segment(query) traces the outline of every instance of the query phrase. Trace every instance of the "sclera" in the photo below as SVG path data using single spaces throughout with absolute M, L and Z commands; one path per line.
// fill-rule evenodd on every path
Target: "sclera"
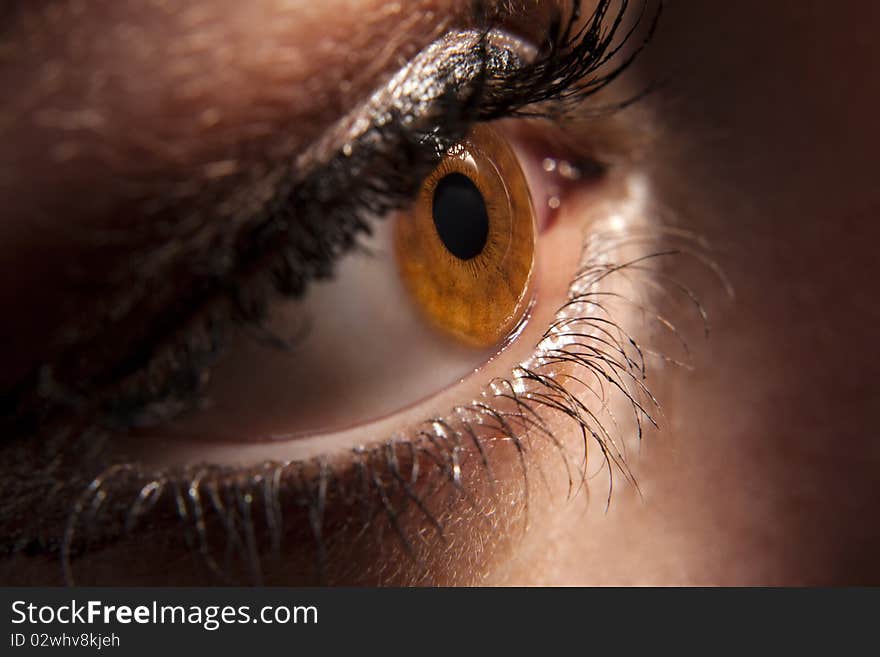
M 396 218 L 395 251 L 403 282 L 422 314 L 433 326 L 461 342 L 477 347 L 488 347 L 501 343 L 520 323 L 531 301 L 530 286 L 534 265 L 536 231 L 534 211 L 527 182 L 514 151 L 497 129 L 485 124 L 474 127 L 466 138 L 448 150 L 441 162 L 425 180 L 413 207 Z M 473 258 L 461 259 L 452 254 L 443 243 L 434 224 L 433 205 L 435 189 L 442 178 L 453 173 L 465 175 L 474 183 L 482 196 L 489 216 L 489 229 L 484 249 Z

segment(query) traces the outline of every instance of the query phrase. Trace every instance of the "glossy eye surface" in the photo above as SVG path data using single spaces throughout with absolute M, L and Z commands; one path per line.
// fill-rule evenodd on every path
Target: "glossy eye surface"
M 529 304 L 529 290 L 535 251 L 535 220 L 528 184 L 512 149 L 494 128 L 478 125 L 466 139 L 450 149 L 439 165 L 424 182 L 413 210 L 397 220 L 395 251 L 404 282 L 413 299 L 433 325 L 463 342 L 477 346 L 491 346 L 504 339 L 521 320 Z

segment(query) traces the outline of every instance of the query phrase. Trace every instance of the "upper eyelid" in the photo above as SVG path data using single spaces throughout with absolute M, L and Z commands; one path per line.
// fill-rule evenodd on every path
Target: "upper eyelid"
M 291 201 L 290 181 L 297 179 L 297 173 L 290 170 L 289 164 L 276 169 L 269 177 L 276 180 L 276 189 L 267 201 L 263 201 L 263 206 L 270 209 L 269 213 L 261 217 L 259 213 L 254 213 L 252 220 L 240 226 L 238 221 L 232 222 L 215 222 L 220 230 L 229 228 L 228 224 L 232 223 L 232 229 L 237 233 L 242 234 L 248 229 L 265 232 L 265 227 L 271 228 L 279 225 L 272 212 L 271 208 L 282 208 L 290 205 Z M 75 397 L 76 395 L 64 390 L 64 385 L 56 385 L 52 371 L 43 367 L 34 384 L 38 395 L 48 394 L 50 400 L 53 390 L 59 390 L 63 397 Z M 14 399 L 29 394 L 29 388 L 25 387 L 23 393 L 21 388 L 12 391 L 11 400 L 0 396 L 0 403 L 12 413 L 19 407 Z M 301 176 L 297 183 L 303 187 L 309 187 L 309 181 L 320 180 L 326 176 L 326 172 L 320 169 L 311 172 L 311 176 Z M 382 144 L 383 148 L 375 148 L 378 144 L 373 140 L 372 145 L 376 151 L 385 153 L 394 152 L 393 144 L 389 143 Z M 349 167 L 342 172 L 356 180 L 358 174 Z M 163 236 L 163 240 L 172 241 L 180 238 L 175 236 L 173 232 Z M 178 248 L 182 255 L 193 257 L 185 248 Z M 138 261 L 132 252 L 129 256 L 133 263 Z M 340 168 L 337 163 L 332 168 L 339 173 Z M 267 236 L 263 235 L 262 239 L 258 237 L 255 242 L 264 241 Z M 49 380 L 48 387 L 39 381 Z M 98 239 L 103 240 L 113 236 L 106 235 Z M 137 235 L 137 231 L 132 231 L 131 236 Z M 342 187 L 348 186 L 345 182 L 341 182 Z M 221 262 L 225 259 L 221 257 L 216 260 Z M 124 299 L 120 301 L 123 305 L 127 303 Z M 228 286 L 228 283 L 221 283 L 221 286 Z M 435 53 L 435 55 L 442 55 L 442 53 Z M 133 275 L 138 272 L 131 271 Z M 212 270 L 216 269 L 211 265 Z M 45 377 L 48 372 L 48 379 Z M 182 242 L 179 246 L 183 246 Z
M 553 417 L 572 422 L 601 447 L 600 461 L 611 477 L 615 473 L 638 485 L 629 466 L 621 427 L 608 410 L 605 385 L 632 417 L 641 439 L 643 425 L 653 425 L 657 404 L 645 382 L 645 355 L 619 314 L 603 309 L 610 297 L 635 307 L 637 317 L 649 309 L 627 295 L 612 294 L 607 278 L 633 286 L 641 263 L 680 255 L 667 248 L 680 240 L 686 245 L 695 237 L 669 233 L 645 218 L 646 200 L 639 175 L 629 179 L 628 200 L 635 202 L 626 214 L 638 224 L 623 230 L 610 224 L 610 232 L 594 234 L 586 243 L 583 262 L 570 286 L 574 297 L 562 308 L 530 361 L 516 368 L 510 379 L 496 379 L 486 388 L 487 396 L 454 408 L 448 417 L 431 419 L 405 437 L 399 436 L 365 447 L 306 460 L 264 461 L 252 466 L 226 466 L 212 463 L 154 471 L 134 463 L 117 464 L 94 479 L 83 496 L 100 494 L 114 502 L 103 506 L 112 514 L 132 514 L 131 490 L 158 490 L 167 508 L 174 502 L 172 491 L 190 491 L 191 500 L 201 514 L 200 496 L 217 495 L 228 487 L 251 493 L 249 499 L 260 500 L 284 516 L 286 525 L 299 508 L 320 509 L 318 525 L 305 523 L 292 526 L 317 533 L 312 538 L 323 547 L 326 508 L 346 514 L 347 520 L 360 517 L 363 509 L 386 509 L 373 496 L 402 492 L 393 482 L 410 482 L 391 509 L 407 509 L 427 518 L 440 535 L 446 530 L 438 519 L 454 504 L 471 504 L 482 498 L 484 485 L 495 495 L 495 485 L 522 486 L 521 506 L 510 510 L 510 517 L 529 519 L 529 474 L 543 450 L 531 448 L 547 443 L 551 457 L 560 456 L 561 475 L 568 474 L 568 495 L 587 485 L 587 461 L 579 462 L 547 423 Z M 70 531 L 60 551 L 67 578 L 72 578 L 72 560 L 80 534 Z M 76 508 L 67 527 L 88 534 L 92 520 Z M 572 366 L 580 372 L 563 385 L 548 373 L 561 366 Z M 444 481 L 462 495 L 435 495 Z M 362 490 L 360 472 L 365 466 L 371 485 Z M 300 540 L 291 550 L 308 549 L 313 542 Z M 622 258 L 622 252 L 632 249 L 643 255 Z M 513 475 L 499 478 L 499 464 Z M 206 514 L 223 510 L 206 503 Z M 592 402 L 600 403 L 602 410 L 594 414 Z M 268 478 L 274 483 L 271 491 L 264 486 Z M 580 450 L 581 440 L 576 436 L 573 446 Z M 658 313 L 650 321 L 665 321 Z M 160 507 L 151 503 L 149 512 Z
M 515 91 L 521 95 L 517 96 L 516 93 L 511 92 L 508 98 L 509 107 L 516 108 L 516 99 L 518 98 L 522 101 L 521 104 L 526 104 L 527 99 L 522 99 L 523 89 L 527 91 L 537 91 L 544 94 L 545 97 L 551 95 L 550 91 L 544 92 L 541 86 L 535 86 L 533 79 L 530 83 L 533 86 L 525 85 L 513 85 Z M 585 55 L 588 56 L 586 70 L 592 70 L 591 68 L 602 56 L 602 50 L 601 48 L 594 52 L 590 52 L 582 53 L 581 56 Z M 561 89 L 565 89 L 567 84 L 577 82 L 577 78 L 573 79 L 569 78 L 563 81 L 563 83 L 558 83 L 554 80 L 538 80 L 538 82 L 549 82 L 553 84 L 552 93 L 559 93 Z M 197 339 L 197 343 L 207 343 L 209 346 L 215 344 L 211 336 L 211 332 L 216 329 L 212 326 L 207 327 L 208 333 L 203 339 Z M 504 98 L 503 94 L 494 98 L 495 106 L 493 111 L 497 114 L 501 115 L 501 108 L 505 107 L 504 101 L 499 102 L 499 98 Z M 604 18 L 601 16 L 594 21 L 593 25 L 598 28 L 603 24 Z M 258 300 L 250 306 L 256 308 L 258 313 L 264 303 Z M 174 362 L 179 362 L 179 353 L 174 353 L 170 356 Z M 271 226 L 273 225 L 278 226 L 277 222 L 272 221 L 272 217 L 266 225 Z M 124 405 L 127 409 L 130 405 L 130 402 L 126 402 Z M 600 87 L 604 79 L 600 77 L 599 79 Z M 401 194 L 401 198 L 406 197 L 405 191 Z M 607 6 L 608 2 L 603 2 L 601 6 Z M 462 124 L 462 131 L 466 126 L 466 122 Z M 276 201 L 273 205 L 283 205 Z M 592 86 L 587 90 L 592 93 Z M 259 321 L 259 314 L 254 319 Z M 390 207 L 386 207 L 385 210 L 394 209 Z M 140 397 L 139 392 L 134 397 Z M 509 102 L 512 97 L 513 102 Z M 284 199 L 283 195 L 279 198 Z M 234 289 L 240 289 L 238 286 Z M 310 178 L 314 179 L 315 175 Z M 568 75 L 571 75 L 570 70 Z
M 305 170 L 316 162 L 325 161 L 345 147 L 349 148 L 370 131 L 397 119 L 412 123 L 428 118 L 441 102 L 446 101 L 442 109 L 449 110 L 455 101 L 449 94 L 473 84 L 484 74 L 503 75 L 534 59 L 537 52 L 532 44 L 501 31 L 468 29 L 450 31 L 428 46 L 406 64 L 388 81 L 328 130 L 321 138 L 297 158 L 297 169 Z
M 280 9 L 253 21 L 234 12 L 211 13 L 211 3 L 204 3 L 204 15 L 187 27 L 187 2 L 173 12 L 155 16 L 148 10 L 100 17 L 88 7 L 74 11 L 62 0 L 50 20 L 20 2 L 11 16 L 21 13 L 21 30 L 0 28 L 0 43 L 15 55 L 13 71 L 0 60 L 0 77 L 23 89 L 5 99 L 0 111 L 0 135 L 20 122 L 74 136 L 124 142 L 132 139 L 139 160 L 156 157 L 155 167 L 188 167 L 174 172 L 173 177 L 202 173 L 212 176 L 230 169 L 231 160 L 222 155 L 234 149 L 244 162 L 250 151 L 240 145 L 261 142 L 265 151 L 287 141 L 298 149 L 313 140 L 343 112 L 352 98 L 362 98 L 416 53 L 450 29 L 478 26 L 486 14 L 499 22 L 521 13 L 538 15 L 540 6 L 554 6 L 558 3 L 520 3 L 516 9 L 503 2 L 472 0 L 418 0 L 377 9 L 367 0 L 355 19 L 325 16 L 319 11 L 301 12 L 321 17 L 324 40 L 302 38 L 295 26 L 302 21 Z M 68 43 L 70 37 L 102 44 L 103 51 Z M 327 53 L 341 51 L 351 42 L 358 50 L 335 59 Z M 139 77 L 138 84 L 120 84 L 119 80 Z M 168 56 L 155 61 L 140 51 Z M 152 124 L 162 124 L 161 134 L 151 134 Z M 228 93 L 229 82 L 238 82 L 235 94 Z M 299 57 L 290 57 L 291 44 L 296 44 Z M 106 60 L 116 49 L 123 49 L 112 62 Z M 123 164 L 127 155 L 121 152 L 113 155 Z M 204 130 L 220 122 L 222 130 Z M 340 29 L 351 30 L 340 42 Z M 3 27 L 14 28 L 19 20 L 12 20 Z M 259 80 L 263 68 L 271 77 Z M 58 32 L 63 21 L 71 24 Z M 18 42 L 31 35 L 31 42 Z
M 265 215 L 256 214 L 253 220 L 241 226 L 234 222 L 236 232 L 241 236 L 249 229 L 255 232 L 247 250 L 255 249 L 255 257 L 259 257 L 266 241 L 270 241 L 274 230 L 286 230 L 288 225 L 285 219 L 279 219 L 276 210 L 281 209 L 281 215 L 289 216 L 291 208 L 297 205 L 297 200 L 309 195 L 301 190 L 309 189 L 312 197 L 319 196 L 314 190 L 321 188 L 329 174 L 338 184 L 331 186 L 334 195 L 338 189 L 348 188 L 355 185 L 360 175 L 346 158 L 342 158 L 345 166 L 340 166 L 339 161 L 332 161 L 326 165 L 297 180 L 295 171 L 285 176 L 286 167 L 278 168 L 274 176 L 277 186 L 272 196 L 262 205 L 269 210 Z M 28 397 L 33 389 L 40 398 L 39 405 L 47 400 L 52 406 L 52 395 L 57 393 L 61 395 L 62 405 L 70 403 L 67 399 L 73 399 L 75 406 L 79 404 L 75 399 L 79 396 L 77 392 L 56 381 L 53 370 L 44 366 L 37 375 L 33 388 L 29 385 L 22 386 L 12 392 L 11 396 L 0 398 L 0 403 L 13 414 L 21 409 L 19 399 Z M 393 145 L 400 145 L 400 139 L 410 139 L 405 132 L 391 129 L 400 122 L 401 117 L 395 117 L 390 125 L 381 126 L 381 140 L 370 139 L 368 144 L 361 144 L 368 158 L 380 156 L 388 157 L 390 153 L 402 152 Z M 142 402 L 134 401 L 142 396 L 141 389 L 152 387 L 151 382 L 146 382 L 142 385 L 135 383 L 131 401 L 123 397 L 121 406 L 117 403 L 113 405 L 124 409 L 121 416 L 112 420 L 113 425 L 140 407 Z M 210 325 L 204 338 L 196 338 L 195 344 L 206 344 L 207 352 L 199 356 L 188 347 L 184 350 L 186 354 L 193 354 L 193 359 L 197 361 L 213 358 L 209 355 L 215 348 L 216 340 L 211 335 L 217 329 Z M 252 302 L 250 296 L 243 306 L 237 300 L 238 308 L 233 312 L 240 317 L 258 323 L 260 318 L 246 316 L 251 311 L 243 309 L 246 305 L 251 308 L 262 307 L 263 301 Z M 222 289 L 243 289 L 233 272 L 221 274 L 218 285 Z M 442 91 L 429 103 L 422 103 L 418 108 L 423 112 L 428 113 L 429 106 L 437 103 Z M 466 65 L 472 75 L 475 68 L 476 53 L 470 53 L 470 62 Z M 410 177 L 417 176 L 418 167 L 402 166 L 401 169 L 409 172 Z M 425 156 L 422 160 L 422 167 L 427 172 L 434 161 Z M 336 208 L 337 212 L 343 214 L 347 212 L 354 216 L 357 208 L 348 209 Z M 219 253 L 216 261 L 223 263 L 224 260 L 235 263 Z M 444 53 L 435 49 L 433 57 L 441 57 Z M 222 272 L 222 265 L 218 267 L 210 266 L 213 271 Z M 171 355 L 173 361 L 180 361 L 180 354 Z M 434 138 L 441 140 L 444 133 L 437 133 Z M 415 107 L 419 103 L 414 99 L 409 107 Z M 399 190 L 385 190 L 388 192 L 401 194 Z M 460 127 L 456 126 L 455 130 L 464 130 L 465 124 Z M 239 256 L 239 263 L 242 257 L 250 260 L 250 256 Z M 389 133 L 396 136 L 391 139 L 387 138 Z M 293 186 L 288 181 L 298 180 Z M 403 196 L 408 195 L 408 191 L 402 191 Z M 438 85 L 449 81 L 437 81 Z M 456 134 L 452 133 L 449 138 L 455 138 Z M 421 149 L 428 153 L 432 149 Z M 370 125 L 368 130 L 378 126 Z M 236 299 L 240 299 L 240 295 L 236 293 Z M 439 157 L 438 151 L 433 157 Z M 382 200 L 387 205 L 387 198 Z M 320 200 L 313 197 L 311 201 Z M 413 182 L 417 182 L 417 178 L 413 178 Z M 181 248 L 182 254 L 187 252 Z M 174 239 L 169 234 L 168 239 Z M 260 291 L 255 294 L 264 294 Z

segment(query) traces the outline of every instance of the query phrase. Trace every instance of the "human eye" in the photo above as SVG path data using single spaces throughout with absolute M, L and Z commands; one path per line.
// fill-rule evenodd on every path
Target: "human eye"
M 147 165 L 116 180 L 145 222 L 130 227 L 117 215 L 109 225 L 85 226 L 86 241 L 108 260 L 106 298 L 65 320 L 49 340 L 51 353 L 9 380 L 3 408 L 19 483 L 10 484 L 16 510 L 47 496 L 45 520 L 15 527 L 10 552 L 52 556 L 68 582 L 156 581 L 159 565 L 196 558 L 196 570 L 173 567 L 170 577 L 197 582 L 445 583 L 478 581 L 551 495 L 575 496 L 599 467 L 628 477 L 626 438 L 655 423 L 656 401 L 646 382 L 650 362 L 675 363 L 675 347 L 652 350 L 637 333 L 642 323 L 676 341 L 679 333 L 661 309 L 666 297 L 693 301 L 686 286 L 664 284 L 663 258 L 685 251 L 702 258 L 686 234 L 651 223 L 649 182 L 628 164 L 636 128 L 613 111 L 639 94 L 612 95 L 611 83 L 627 68 L 651 33 L 655 13 L 602 1 L 588 13 L 578 4 L 476 13 L 451 21 L 371 90 L 366 88 L 319 129 L 322 106 L 313 107 L 303 138 L 273 141 L 272 121 L 247 116 L 245 142 L 229 142 L 218 109 L 201 105 L 204 89 L 177 86 L 184 109 L 198 108 L 203 131 L 216 137 L 209 162 L 199 162 L 199 176 L 161 175 Z M 164 167 L 202 144 L 133 141 L 125 143 L 132 153 L 162 150 Z M 113 123 L 106 115 L 59 111 L 39 114 L 52 122 Z M 75 161 L 89 146 L 72 139 L 55 162 Z M 73 264 L 87 280 L 103 271 L 79 255 Z M 149 546 L 149 559 L 132 556 L 139 546 Z M 279 111 L 277 105 L 258 106 L 267 116 Z

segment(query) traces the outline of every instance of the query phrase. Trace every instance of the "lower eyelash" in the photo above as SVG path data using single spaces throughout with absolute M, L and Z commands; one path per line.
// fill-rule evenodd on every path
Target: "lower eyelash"
M 364 579 L 398 582 L 402 572 L 410 583 L 437 583 L 437 576 L 426 564 L 427 550 L 438 541 L 451 547 L 450 529 L 471 522 L 492 541 L 526 527 L 535 468 L 543 475 L 535 455 L 547 447 L 557 451 L 567 472 L 569 499 L 585 488 L 588 477 L 586 453 L 590 443 L 598 449 L 609 478 L 606 505 L 610 504 L 615 472 L 639 487 L 628 464 L 626 435 L 621 408 L 631 417 L 636 445 L 646 426 L 656 426 L 660 405 L 646 384 L 651 361 L 686 366 L 687 344 L 677 328 L 657 307 L 665 296 L 676 296 L 691 304 L 703 322 L 706 314 L 693 291 L 664 272 L 663 265 L 669 258 L 687 256 L 717 272 L 704 243 L 683 230 L 653 226 L 644 179 L 633 173 L 625 183 L 628 191 L 590 231 L 568 297 L 530 359 L 516 367 L 509 377 L 492 381 L 479 398 L 404 434 L 335 459 L 321 458 L 303 462 L 269 462 L 243 469 L 209 465 L 150 473 L 133 464 L 114 464 L 86 486 L 71 509 L 58 551 L 66 582 L 74 583 L 73 563 L 88 551 L 134 534 L 180 523 L 185 544 L 211 578 L 225 582 L 244 580 L 261 584 L 265 560 L 280 564 L 284 545 L 311 543 L 310 565 L 317 581 Z M 345 563 L 338 557 L 358 541 L 388 531 L 394 532 L 403 562 L 377 557 L 370 574 L 328 571 L 328 564 Z M 636 330 L 621 320 L 627 307 L 682 344 L 683 358 L 651 348 L 636 339 Z M 551 425 L 561 419 L 574 424 L 583 441 L 583 451 L 573 459 Z M 489 496 L 474 495 L 477 487 L 489 489 Z M 456 555 L 457 559 L 479 559 L 478 555 Z
M 47 351 L 60 351 L 0 398 L 0 428 L 14 436 L 35 433 L 39 428 L 86 415 L 114 430 L 162 423 L 197 405 L 209 372 L 222 353 L 228 332 L 235 326 L 266 334 L 264 323 L 270 302 L 278 297 L 301 298 L 310 283 L 330 277 L 339 256 L 352 250 L 375 218 L 407 205 L 443 150 L 463 136 L 474 123 L 513 117 L 556 119 L 572 116 L 606 115 L 635 101 L 642 93 L 608 106 L 586 110 L 583 103 L 618 78 L 650 41 L 659 20 L 662 1 L 652 11 L 647 0 L 600 1 L 586 9 L 579 0 L 556 9 L 537 56 L 521 62 L 501 28 L 523 8 L 500 6 L 484 15 L 482 3 L 475 3 L 473 23 L 481 28 L 450 33 L 451 43 L 469 44 L 470 56 L 446 57 L 446 70 L 430 57 L 426 63 L 436 79 L 404 80 L 391 94 L 397 103 L 366 104 L 368 121 L 342 141 L 320 157 L 301 153 L 302 164 L 324 162 L 307 173 L 285 164 L 261 176 L 260 193 L 241 193 L 212 211 L 217 225 L 239 225 L 239 233 L 218 240 L 219 248 L 203 248 L 211 234 L 201 230 L 163 236 L 162 247 L 133 259 L 132 266 L 110 276 L 139 281 L 120 294 L 98 295 L 103 302 L 86 318 L 72 318 L 62 340 Z M 145 333 L 123 349 L 105 354 L 112 328 L 133 317 L 149 298 L 168 291 L 167 279 L 178 279 L 181 296 L 172 295 L 150 321 L 141 321 Z M 181 212 L 172 198 L 149 198 L 149 227 L 163 224 L 152 219 Z M 166 268 L 170 251 L 190 254 L 179 258 L 182 272 Z M 202 217 L 184 215 L 183 225 L 201 225 Z M 271 199 L 251 206 L 266 193 Z M 432 87 L 435 94 L 414 93 Z

